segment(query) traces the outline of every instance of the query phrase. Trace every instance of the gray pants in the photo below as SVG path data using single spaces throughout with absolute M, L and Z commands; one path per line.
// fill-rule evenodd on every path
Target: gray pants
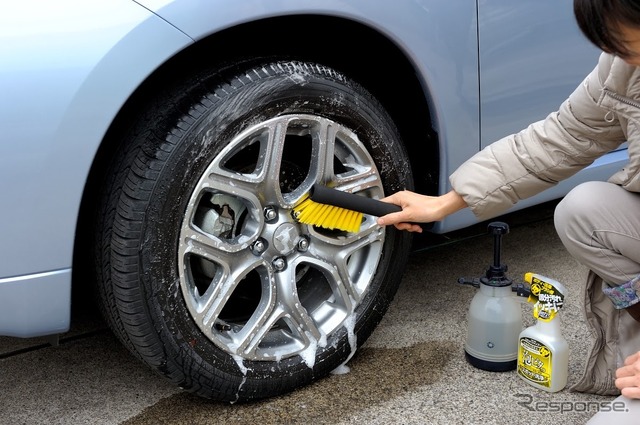
M 591 270 L 584 288 L 584 304 L 585 318 L 595 341 L 588 355 L 582 378 L 573 386 L 571 390 L 607 395 L 620 394 L 614 384 L 616 369 L 622 365 L 626 357 L 640 350 L 640 325 L 626 310 L 617 310 L 612 302 L 602 291 L 603 287 L 616 286 L 628 282 L 640 274 L 640 194 L 630 192 L 616 185 L 603 182 L 590 182 L 577 186 L 558 204 L 555 214 L 555 226 L 561 240 L 571 255 Z
M 555 224 L 557 232 L 565 247 L 574 258 L 594 272 L 610 285 L 619 285 L 627 282 L 640 274 L 640 194 L 627 191 L 619 186 L 604 182 L 589 182 L 580 185 L 572 190 L 557 206 L 555 214 Z

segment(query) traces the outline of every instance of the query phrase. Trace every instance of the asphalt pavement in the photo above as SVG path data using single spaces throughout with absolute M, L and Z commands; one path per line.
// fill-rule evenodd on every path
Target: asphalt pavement
M 584 424 L 599 410 L 622 410 L 610 413 L 605 418 L 609 424 L 640 423 L 637 402 L 562 390 L 556 393 L 546 393 L 527 384 L 513 372 L 492 373 L 473 368 L 465 361 L 463 347 L 466 336 L 468 306 L 477 289 L 457 283 L 457 278 L 481 276 L 493 259 L 493 239 L 485 233 L 486 223 L 449 236 L 418 240 L 398 293 L 385 317 L 372 336 L 349 363 L 350 373 L 330 376 L 290 394 L 250 404 L 222 404 L 200 399 L 172 386 L 150 371 L 117 342 L 86 300 L 74 309 L 71 332 L 60 336 L 59 345 L 51 345 L 51 339 L 32 339 L 0 338 L 0 424 L 128 424 L 497 424 L 524 424 L 541 423 Z M 561 314 L 564 335 L 570 346 L 569 386 L 579 378 L 591 339 L 583 320 L 579 292 L 588 272 L 566 253 L 555 233 L 548 209 L 543 207 L 503 218 L 512 228 L 503 239 L 502 260 L 509 266 L 508 275 L 515 280 L 521 280 L 525 272 L 532 271 L 560 281 L 568 288 L 567 304 Z M 522 304 L 525 326 L 533 324 L 530 305 Z M 434 239 L 440 243 L 431 247 Z

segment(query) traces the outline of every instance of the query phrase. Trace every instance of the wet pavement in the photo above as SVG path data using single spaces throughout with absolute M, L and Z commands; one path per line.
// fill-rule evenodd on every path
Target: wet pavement
M 546 423 L 585 424 L 601 406 L 610 407 L 615 398 L 562 391 L 552 394 L 540 391 L 528 385 L 513 372 L 493 373 L 472 368 L 464 359 L 463 345 L 466 335 L 466 313 L 476 288 L 457 284 L 458 277 L 481 276 L 492 261 L 492 238 L 487 235 L 485 224 L 437 240 L 445 243 L 433 248 L 422 239 L 415 245 L 421 249 L 412 254 L 401 287 L 387 314 L 372 336 L 349 363 L 350 373 L 330 376 L 290 394 L 250 404 L 220 404 L 197 398 L 174 387 L 149 370 L 120 345 L 87 303 L 87 308 L 74 308 L 71 331 L 60 338 L 59 345 L 53 347 L 47 339 L 0 338 L 0 424 L 297 424 L 517 424 Z M 532 271 L 559 280 L 570 292 L 562 316 L 564 335 L 570 346 L 569 386 L 579 378 L 590 341 L 582 316 L 579 292 L 587 271 L 566 254 L 555 233 L 548 211 L 543 208 L 504 218 L 511 226 L 511 231 L 503 240 L 503 261 L 508 264 L 511 279 L 520 280 L 525 272 Z M 522 305 L 525 325 L 533 324 L 530 306 Z M 610 423 L 621 423 L 633 413 L 622 411 Z M 640 423 L 640 416 L 633 415 L 635 422 Z

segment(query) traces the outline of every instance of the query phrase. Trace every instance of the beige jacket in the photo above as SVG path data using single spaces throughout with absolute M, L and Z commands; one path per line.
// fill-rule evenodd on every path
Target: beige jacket
M 484 220 L 502 213 L 518 201 L 534 195 L 569 177 L 590 164 L 599 157 L 628 141 L 629 162 L 626 167 L 611 177 L 610 181 L 634 192 L 640 192 L 640 68 L 626 64 L 623 60 L 608 54 L 602 54 L 596 67 L 562 105 L 558 111 L 518 133 L 501 139 L 481 151 L 455 171 L 450 178 L 453 189 L 461 195 L 477 217 Z M 637 351 L 640 346 L 640 326 L 625 323 L 630 317 L 626 312 L 614 309 L 612 303 L 601 292 L 602 282 L 591 272 L 584 293 L 586 315 L 595 343 L 589 355 L 584 375 L 573 390 L 607 395 L 620 394 L 613 384 L 615 369 L 620 366 L 625 353 Z
M 477 154 L 454 172 L 450 178 L 452 186 L 464 199 L 477 217 L 484 220 L 499 215 L 518 201 L 536 194 L 571 176 L 601 156 L 628 141 L 629 165 L 613 176 L 610 181 L 621 185 L 631 191 L 640 192 L 640 79 L 640 69 L 608 54 L 602 54 L 597 66 L 561 106 L 559 110 L 517 134 L 508 136 L 492 144 Z

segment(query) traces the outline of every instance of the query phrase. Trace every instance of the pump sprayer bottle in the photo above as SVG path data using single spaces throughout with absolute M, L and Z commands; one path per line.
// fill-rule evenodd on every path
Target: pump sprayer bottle
M 565 290 L 561 284 L 554 280 L 537 274 L 527 273 L 524 278 L 530 285 L 531 294 L 528 301 L 534 303 L 533 315 L 538 320 L 535 325 L 527 328 L 520 333 L 518 343 L 518 350 L 517 373 L 524 380 L 535 387 L 548 392 L 556 392 L 561 390 L 567 385 L 569 348 L 567 343 L 561 332 L 561 325 L 558 312 L 564 304 Z
M 512 280 L 508 278 L 506 274 L 507 266 L 501 262 L 501 237 L 509 232 L 508 224 L 501 222 L 491 222 L 488 227 L 489 232 L 494 238 L 494 260 L 482 278 L 469 281 L 463 278 L 459 279 L 459 283 L 472 285 L 479 288 L 469 307 L 467 336 L 464 347 L 466 360 L 474 367 L 488 371 L 499 372 L 514 370 L 517 364 L 518 337 L 522 329 L 521 304 L 513 294 Z

